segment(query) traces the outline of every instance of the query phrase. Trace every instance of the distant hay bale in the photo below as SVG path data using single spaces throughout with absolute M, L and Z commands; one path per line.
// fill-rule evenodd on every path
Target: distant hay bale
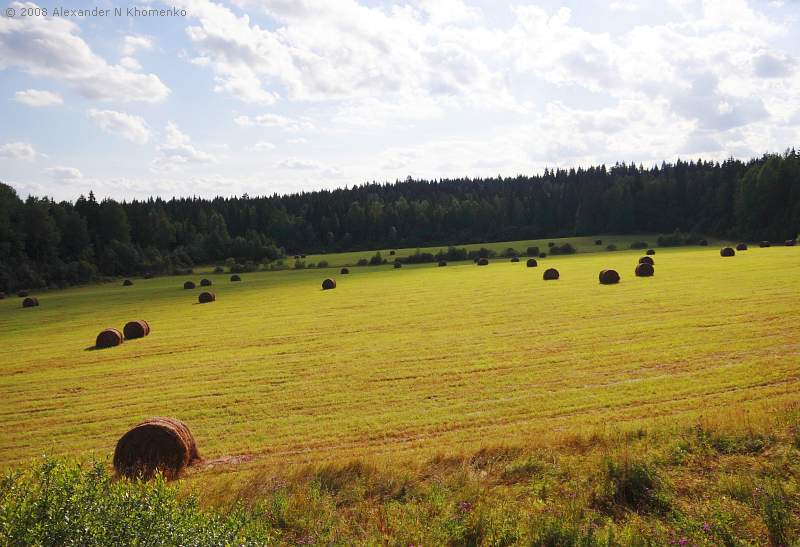
M 438 262 L 438 267 L 443 267 L 447 266 L 447 262 L 443 260 L 442 260 Z
M 619 283 L 620 279 L 618 272 L 612 269 L 607 269 L 601 271 L 599 275 L 599 282 L 606 285 Z
M 124 338 L 127 340 L 142 338 L 150 334 L 150 327 L 147 321 L 141 320 L 134 320 L 126 323 L 123 329 Z
M 708 241 L 704 239 L 702 240 L 700 240 L 699 243 L 700 246 L 708 246 Z
M 123 286 L 132 286 L 133 284 L 132 280 L 128 279 L 125 279 L 123 282 Z
M 655 255 L 656 253 L 654 249 L 649 249 L 646 251 L 646 255 L 651 256 Z
M 654 265 L 654 261 L 652 257 L 648 256 L 647 256 L 639 258 L 639 262 L 640 264 L 645 263 L 650 265 Z
M 767 248 L 771 247 L 771 243 L 768 241 L 761 241 L 758 245 L 762 248 Z
M 216 266 L 213 271 L 213 273 L 219 274 L 224 273 L 224 268 L 221 266 Z
M 336 282 L 335 280 L 330 278 L 326 278 L 322 283 L 322 289 L 324 290 L 328 290 L 335 289 L 336 287 Z
M 726 247 L 721 249 L 720 254 L 722 257 L 731 257 L 735 256 L 735 252 L 733 248 L 729 247 Z
M 113 463 L 117 475 L 133 479 L 150 480 L 159 472 L 168 480 L 173 480 L 179 477 L 186 468 L 200 459 L 195 439 L 187 426 L 179 420 L 171 418 L 161 418 L 157 417 L 142 422 L 123 435 L 118 441 L 114 452 Z
M 149 273 L 145 273 L 143 276 L 144 279 L 151 279 L 153 278 L 153 274 L 148 272 Z
M 635 270 L 635 275 L 638 277 L 650 277 L 654 275 L 654 268 L 653 264 L 643 262 L 638 264 Z
M 739 243 L 736 247 L 736 250 L 739 251 L 744 251 L 748 250 L 748 248 L 747 244 L 743 243 Z
M 555 242 L 548 242 L 548 247 L 551 248 L 555 247 Z
M 107 328 L 99 333 L 96 339 L 95 348 L 109 348 L 118 346 L 123 343 L 124 338 L 122 333 L 118 329 L 112 328 Z
M 796 240 L 794 239 L 790 239 L 785 241 L 785 246 L 795 246 L 796 242 Z
M 216 297 L 215 293 L 209 291 L 205 291 L 199 294 L 198 301 L 201 304 L 210 303 L 215 301 Z
M 595 245 L 600 246 L 603 244 L 602 240 L 598 240 L 600 239 L 596 240 L 595 241 Z
M 394 250 L 390 250 L 389 254 L 390 256 L 394 256 L 396 255 L 396 251 Z
M 542 259 L 547 257 L 547 253 L 543 252 L 539 254 L 539 258 Z
M 516 263 L 520 262 L 520 261 L 519 257 L 512 257 L 511 260 L 511 262 Z
M 233 282 L 241 282 L 241 277 L 237 274 L 235 274 L 230 277 L 230 281 Z
M 528 268 L 537 267 L 538 267 L 538 263 L 536 259 L 532 258 L 527 260 L 526 265 Z
M 20 290 L 19 292 L 18 290 L 17 296 L 23 298 L 29 296 L 29 291 L 25 290 Z
M 4 299 L 6 298 L 6 294 L 4 292 L 0 291 L 0 300 Z
M 23 308 L 27 308 L 39 306 L 39 303 L 38 298 L 34 297 L 27 297 L 22 301 L 22 306 Z
M 186 281 L 183 286 L 184 289 L 186 290 L 195 289 L 196 287 L 195 283 L 192 281 Z
M 399 261 L 395 261 L 393 265 L 393 266 L 395 269 L 399 269 L 402 268 L 402 263 Z
M 489 260 L 486 258 L 479 258 L 478 262 L 477 260 L 477 265 L 480 266 L 486 266 L 489 264 Z
M 206 278 L 200 280 L 200 286 L 205 287 L 211 286 L 212 284 L 211 280 L 210 280 Z
M 350 273 L 348 268 L 344 267 L 340 269 L 340 274 L 345 275 Z
M 548 280 L 558 280 L 560 276 L 559 271 L 553 268 L 546 269 L 543 275 L 543 280 L 547 281 Z

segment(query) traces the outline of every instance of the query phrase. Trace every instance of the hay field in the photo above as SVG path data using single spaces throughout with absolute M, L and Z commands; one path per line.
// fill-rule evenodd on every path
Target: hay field
M 498 258 L 482 269 L 471 264 L 363 267 L 343 276 L 333 269 L 242 274 L 243 283 L 229 283 L 229 275 L 210 275 L 217 302 L 197 305 L 199 290 L 183 290 L 183 282 L 201 275 L 135 280 L 131 288 L 121 282 L 39 293 L 41 307 L 23 310 L 17 297 L 0 300 L 0 467 L 12 466 L 42 454 L 108 458 L 119 436 L 141 420 L 156 415 L 177 417 L 189 424 L 206 459 L 251 454 L 260 464 L 319 462 L 361 457 L 413 458 L 446 450 L 476 449 L 487 444 L 514 443 L 577 431 L 684 423 L 719 411 L 797 401 L 800 382 L 800 309 L 797 277 L 800 248 L 752 249 L 723 259 L 717 247 L 657 249 L 655 278 L 634 278 L 639 251 L 600 252 L 542 259 L 537 269 Z M 101 351 L 89 351 L 99 330 L 145 318 L 153 329 L 149 337 Z M 597 276 L 605 268 L 616 268 L 623 278 L 619 285 L 600 286 Z M 560 281 L 542 281 L 546 266 L 560 270 Z M 337 279 L 337 289 L 322 292 L 320 283 L 329 275 Z

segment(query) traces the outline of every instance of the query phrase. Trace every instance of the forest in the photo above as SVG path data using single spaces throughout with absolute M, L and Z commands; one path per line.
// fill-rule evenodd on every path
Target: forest
M 745 161 L 731 158 L 721 163 L 700 160 L 665 163 L 650 168 L 623 163 L 610 167 L 546 170 L 540 175 L 470 179 L 408 180 L 282 195 L 203 198 L 153 198 L 143 201 L 97 200 L 92 192 L 72 202 L 29 196 L 23 200 L 12 187 L 0 182 L 0 291 L 12 291 L 24 288 L 58 287 L 122 275 L 181 272 L 199 264 L 257 265 L 277 260 L 289 254 L 472 243 L 607 233 L 614 234 L 683 232 L 750 241 L 795 239 L 800 228 L 800 155 L 793 149 Z

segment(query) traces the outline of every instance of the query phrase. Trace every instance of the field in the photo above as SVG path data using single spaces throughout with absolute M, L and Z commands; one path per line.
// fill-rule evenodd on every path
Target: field
M 633 273 L 640 251 L 597 252 L 541 259 L 538 269 L 497 258 L 486 268 L 471 264 L 359 267 L 346 276 L 331 268 L 243 274 L 243 283 L 230 283 L 227 275 L 208 275 L 219 300 L 209 305 L 196 304 L 198 290 L 182 290 L 184 276 L 134 280 L 132 288 L 118 282 L 39 294 L 41 307 L 23 310 L 17 297 L 0 300 L 0 467 L 15 467 L 42 454 L 107 460 L 119 436 L 138 421 L 156 415 L 179 417 L 190 425 L 204 457 L 218 465 L 191 473 L 189 482 L 219 500 L 232 496 L 230 484 L 272 470 L 364 460 L 386 465 L 425 461 L 438 455 L 475 453 L 490 446 L 562 446 L 578 439 L 648 430 L 664 438 L 721 415 L 757 420 L 797 403 L 800 386 L 800 313 L 797 278 L 800 250 L 794 247 L 753 248 L 724 259 L 715 247 L 657 249 L 655 278 L 636 278 Z M 106 326 L 121 327 L 130 319 L 149 320 L 153 334 L 109 350 L 91 350 L 96 334 Z M 619 285 L 601 286 L 596 275 L 604 268 L 616 268 L 623 278 Z M 367 252 L 344 256 L 326 255 L 331 264 L 353 263 Z M 545 267 L 557 267 L 562 277 L 553 283 L 541 280 Z M 335 277 L 339 286 L 330 292 L 319 289 L 324 277 Z M 497 245 L 524 250 L 526 242 Z

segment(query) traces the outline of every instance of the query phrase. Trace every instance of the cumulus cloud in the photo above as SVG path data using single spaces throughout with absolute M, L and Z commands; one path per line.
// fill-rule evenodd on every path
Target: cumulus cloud
M 266 141 L 259 141 L 249 147 L 249 150 L 254 151 L 266 151 L 275 149 L 275 145 L 273 143 Z
M 124 37 L 122 47 L 122 52 L 124 56 L 131 56 L 141 50 L 148 50 L 152 48 L 153 44 L 152 38 L 148 36 L 138 35 L 128 35 Z
M 0 145 L 0 158 L 12 159 L 28 161 L 32 161 L 36 159 L 37 153 L 33 146 L 28 143 L 20 142 L 10 142 L 5 144 Z
M 45 172 L 49 173 L 54 180 L 59 181 L 67 182 L 79 180 L 83 178 L 83 176 L 80 170 L 74 167 L 56 166 L 45 169 Z
M 153 167 L 158 168 L 173 169 L 177 169 L 183 166 L 192 165 L 213 163 L 217 161 L 215 156 L 194 147 L 191 143 L 191 138 L 186 134 L 181 131 L 175 123 L 170 121 L 166 126 L 164 136 L 162 141 L 157 148 L 159 155 L 153 163 Z
M 276 114 L 263 114 L 251 117 L 245 115 L 237 116 L 233 121 L 240 126 L 252 126 L 273 127 L 282 129 L 288 131 L 292 131 L 309 130 L 314 129 L 314 125 L 307 119 L 296 119 Z
M 315 161 L 302 159 L 294 157 L 290 157 L 280 161 L 276 165 L 275 167 L 293 170 L 310 170 L 321 169 L 322 165 Z
M 119 135 L 128 140 L 137 144 L 146 144 L 150 139 L 151 133 L 143 118 L 125 113 L 109 110 L 105 110 L 89 109 L 88 116 L 106 133 Z
M 28 89 L 23 91 L 16 91 L 14 99 L 15 101 L 33 107 L 43 107 L 63 104 L 63 99 L 58 95 L 48 91 L 32 89 Z
M 49 78 L 63 82 L 87 98 L 99 100 L 158 102 L 167 98 L 169 90 L 156 75 L 141 73 L 123 66 L 110 64 L 95 53 L 79 35 L 80 30 L 77 24 L 63 18 L 41 17 L 2 17 L 0 21 L 0 69 L 16 67 L 34 76 Z M 24 8 L 36 8 L 34 3 L 11 2 L 11 7 L 19 11 Z

